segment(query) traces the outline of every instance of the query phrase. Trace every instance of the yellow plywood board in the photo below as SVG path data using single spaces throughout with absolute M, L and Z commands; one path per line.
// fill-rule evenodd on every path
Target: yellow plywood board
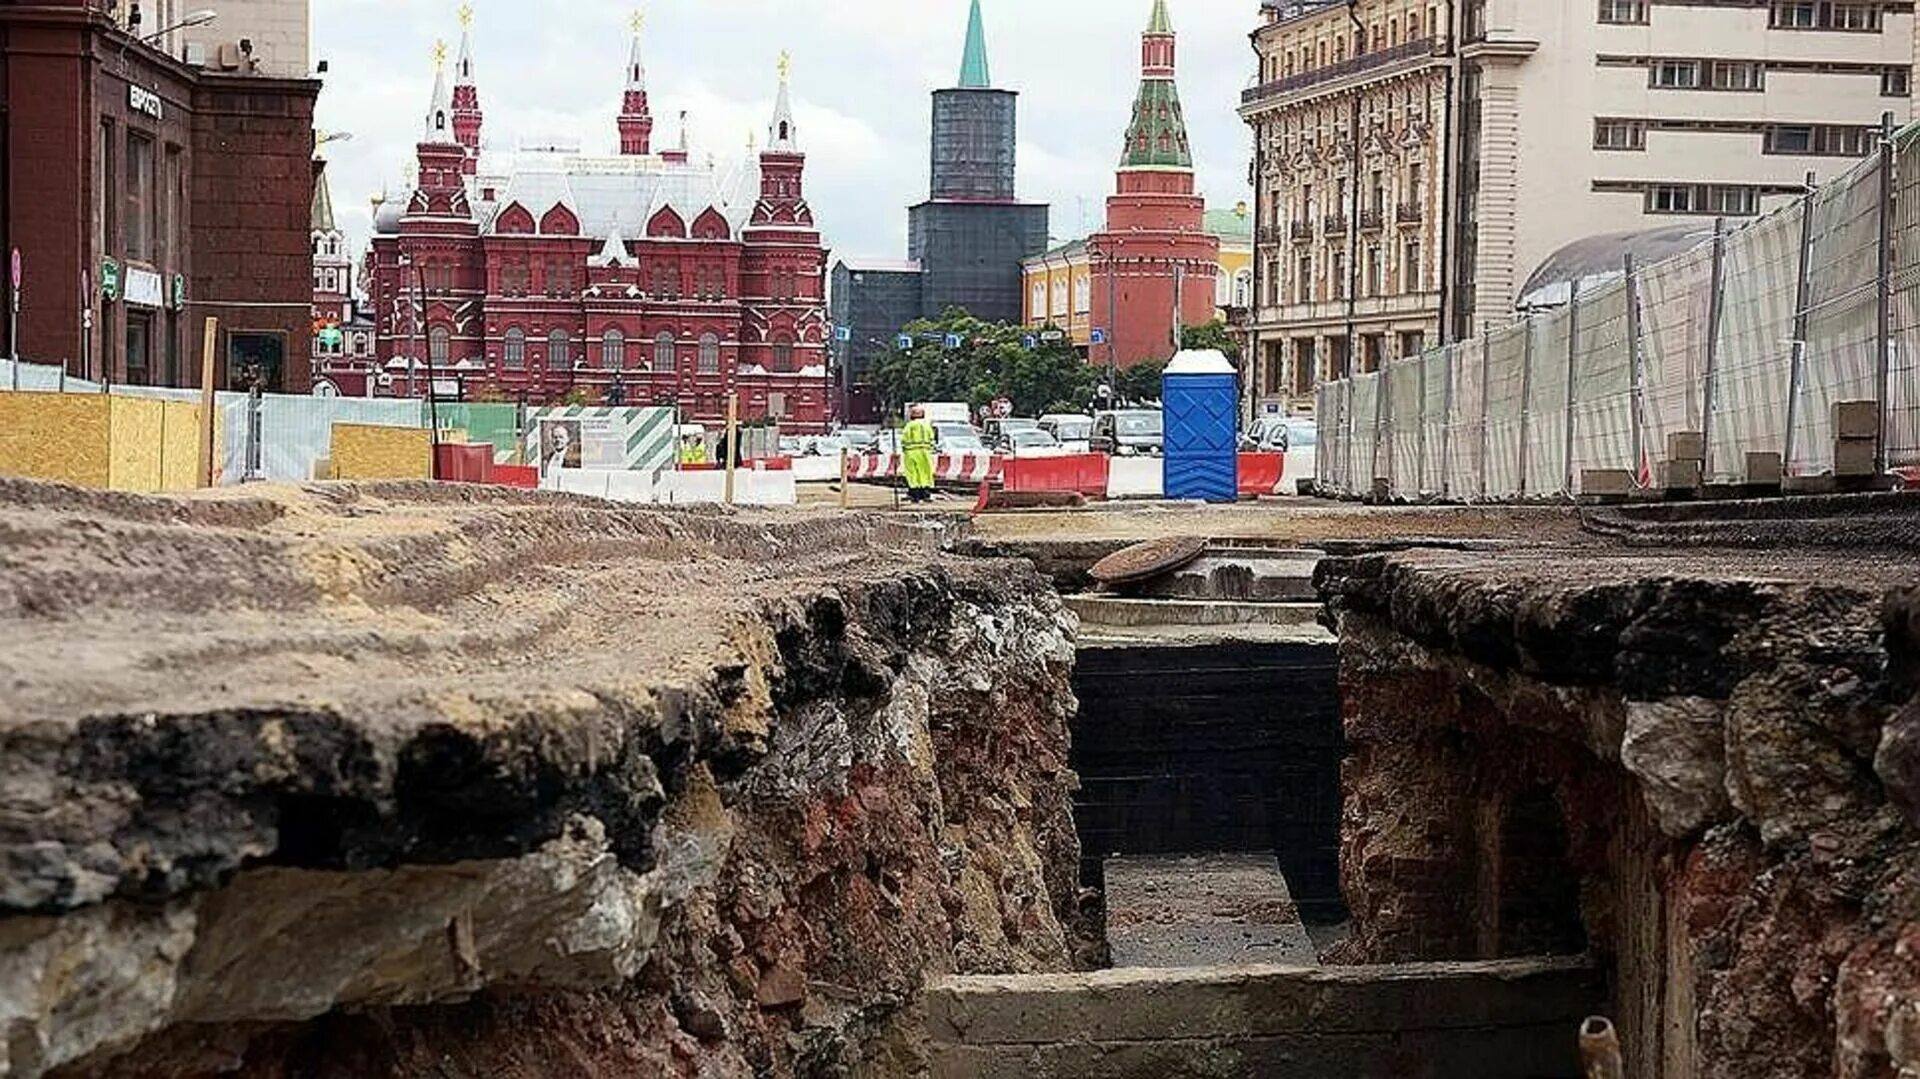
M 198 405 L 179 401 L 166 401 L 164 405 L 164 423 L 161 442 L 160 483 L 163 491 L 182 491 L 195 489 L 198 484 L 198 442 L 201 411 Z M 221 460 L 221 445 L 224 433 L 219 424 L 215 427 L 215 461 Z
M 153 493 L 162 490 L 165 410 L 162 401 L 112 396 L 109 400 L 110 437 L 109 458 L 109 486 L 115 490 L 139 493 Z
M 343 480 L 430 479 L 431 432 L 424 429 L 347 424 L 333 424 L 330 455 L 335 478 Z
M 17 392 L 0 392 L 0 474 L 66 483 L 102 489 L 110 485 L 112 466 L 110 450 L 110 399 L 103 395 Z

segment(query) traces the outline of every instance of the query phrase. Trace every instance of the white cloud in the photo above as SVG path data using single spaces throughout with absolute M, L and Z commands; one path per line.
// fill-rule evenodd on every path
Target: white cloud
M 678 111 L 689 111 L 693 152 L 727 158 L 743 151 L 749 127 L 763 144 L 775 88 L 774 61 L 783 49 L 792 51 L 796 117 L 808 159 L 808 190 L 828 243 L 839 253 L 903 255 L 906 207 L 926 197 L 929 93 L 957 77 L 968 0 L 654 0 L 647 8 L 645 53 L 658 147 L 678 140 Z M 1151 0 L 983 0 L 994 84 L 1020 91 L 1020 196 L 1054 204 L 1053 234 L 1071 237 L 1100 222 L 1138 77 L 1138 40 Z M 397 193 L 422 125 L 432 81 L 431 54 L 436 34 L 457 43 L 456 0 L 325 0 L 314 9 L 315 55 L 331 62 L 316 124 L 324 131 L 351 131 L 354 140 L 327 147 L 337 213 L 358 244 L 370 228 L 369 195 L 385 185 Z M 491 146 L 508 147 L 545 135 L 577 139 L 587 152 L 611 152 L 627 50 L 630 4 L 583 0 L 562 5 L 521 0 L 475 0 L 475 61 Z M 1171 0 L 1180 40 L 1181 87 L 1203 193 L 1222 206 L 1244 198 L 1248 136 L 1233 109 L 1254 68 L 1247 35 L 1259 19 L 1256 0 Z

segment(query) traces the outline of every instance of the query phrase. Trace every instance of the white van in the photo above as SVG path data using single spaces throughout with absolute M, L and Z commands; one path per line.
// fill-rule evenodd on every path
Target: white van
M 924 402 L 911 404 L 906 408 L 905 417 L 911 420 L 913 409 L 925 409 L 925 418 L 931 423 L 938 425 L 945 424 L 972 425 L 971 411 L 965 402 Z

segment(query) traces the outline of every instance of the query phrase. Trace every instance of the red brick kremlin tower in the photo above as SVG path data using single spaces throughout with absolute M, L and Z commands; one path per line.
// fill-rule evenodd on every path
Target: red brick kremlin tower
M 1093 325 L 1107 330 L 1107 344 L 1090 348 L 1090 363 L 1123 367 L 1169 359 L 1175 351 L 1174 330 L 1176 305 L 1183 325 L 1202 325 L 1214 319 L 1219 242 L 1203 228 L 1204 200 L 1195 193 L 1195 174 L 1176 81 L 1176 38 L 1164 0 L 1155 0 L 1148 28 L 1142 37 L 1142 73 L 1117 177 L 1116 193 L 1108 199 L 1106 229 L 1090 237 Z
M 541 403 L 572 399 L 600 402 L 617 383 L 628 405 L 674 404 L 690 422 L 719 422 L 729 393 L 737 393 L 743 418 L 776 417 L 795 430 L 820 429 L 828 420 L 824 291 L 825 250 L 804 193 L 805 165 L 784 56 L 765 148 L 726 164 L 687 151 L 684 127 L 680 146 L 660 153 L 652 147 L 653 126 L 637 22 L 625 66 L 616 155 L 596 157 L 562 145 L 495 153 L 482 145 L 480 99 L 470 45 L 464 33 L 450 91 L 443 53 L 417 151 L 418 181 L 405 196 L 384 201 L 376 215 L 367 278 L 377 324 L 375 393 L 398 396 L 437 393 Z

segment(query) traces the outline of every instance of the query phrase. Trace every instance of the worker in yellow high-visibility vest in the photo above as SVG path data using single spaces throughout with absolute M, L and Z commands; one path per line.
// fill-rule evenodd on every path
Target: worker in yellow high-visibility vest
M 911 410 L 909 422 L 902 431 L 900 440 L 903 457 L 903 471 L 911 502 L 930 501 L 934 488 L 934 457 L 936 438 L 933 426 L 926 418 L 926 409 L 916 406 Z

